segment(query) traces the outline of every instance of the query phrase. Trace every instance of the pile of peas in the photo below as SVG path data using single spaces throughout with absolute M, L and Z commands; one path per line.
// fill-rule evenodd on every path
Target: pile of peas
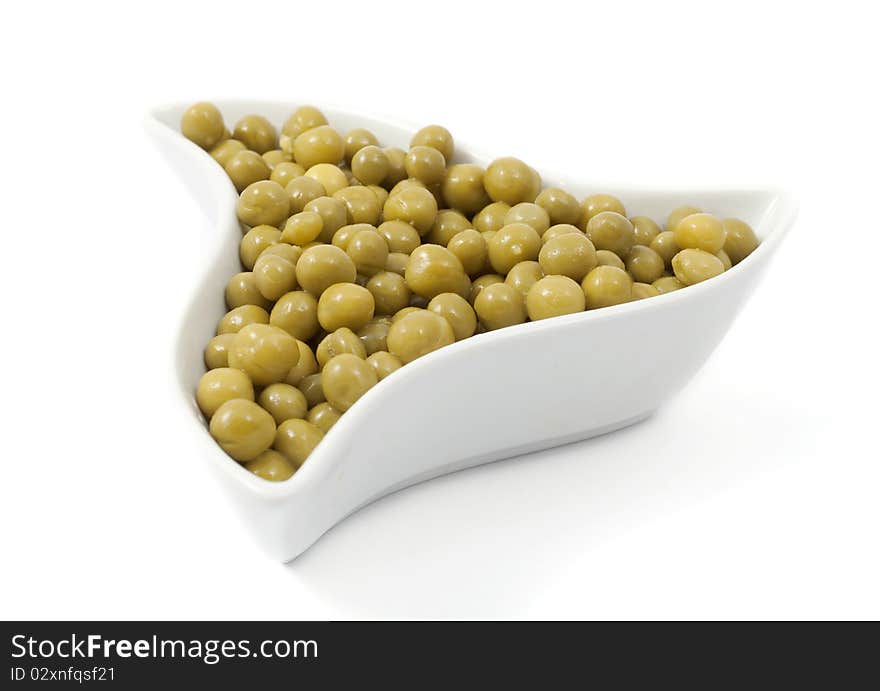
M 229 132 L 217 107 L 203 102 L 191 106 L 181 118 L 181 133 L 206 151 L 223 167 L 239 194 L 237 210 L 243 233 L 239 251 L 243 271 L 230 278 L 224 293 L 228 309 L 204 352 L 206 368 L 195 395 L 213 436 L 228 455 L 265 480 L 281 481 L 292 476 L 338 419 L 371 387 L 400 367 L 432 351 L 482 332 L 655 296 L 713 278 L 741 261 L 759 245 L 754 231 L 740 219 L 721 219 L 690 205 L 674 209 L 662 227 L 647 216 L 627 217 L 622 201 L 608 194 L 593 194 L 580 201 L 560 187 L 543 188 L 539 173 L 513 156 L 496 159 L 487 166 L 453 163 L 454 137 L 443 126 L 428 125 L 413 136 L 408 150 L 384 146 L 366 128 L 337 133 L 320 110 L 304 105 L 291 114 L 278 133 L 272 123 L 258 115 L 245 115 Z

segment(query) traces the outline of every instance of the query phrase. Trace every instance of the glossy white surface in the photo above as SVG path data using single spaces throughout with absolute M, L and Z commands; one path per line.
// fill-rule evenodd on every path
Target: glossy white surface
M 237 247 L 241 234 L 235 212 L 236 194 L 225 173 L 207 154 L 178 134 L 178 126 L 185 103 L 155 109 L 147 121 L 148 131 L 187 184 L 214 226 L 216 235 L 204 258 L 205 265 L 182 321 L 176 361 L 181 400 L 193 418 L 193 433 L 202 438 L 205 455 L 254 533 L 273 556 L 286 560 L 297 556 L 342 518 L 385 494 L 449 472 L 602 434 L 644 419 L 687 382 L 717 345 L 758 280 L 796 214 L 792 197 L 775 190 L 632 190 L 543 172 L 545 184 L 559 184 L 580 198 L 592 192 L 605 191 L 624 199 L 629 213 L 663 219 L 674 207 L 689 202 L 723 217 L 734 216 L 750 222 L 762 239 L 761 247 L 741 264 L 712 281 L 652 299 L 491 332 L 441 349 L 403 368 L 372 389 L 336 424 L 293 478 L 283 483 L 268 483 L 252 475 L 230 459 L 211 440 L 193 400 L 193 391 L 203 370 L 202 352 L 224 310 L 222 295 L 226 280 L 239 270 Z M 416 127 L 402 126 L 382 118 L 324 108 L 330 122 L 341 131 L 366 126 L 387 146 L 406 146 Z M 298 104 L 215 100 L 229 123 L 248 113 L 262 113 L 279 126 Z M 458 140 L 455 160 L 487 164 L 491 159 Z

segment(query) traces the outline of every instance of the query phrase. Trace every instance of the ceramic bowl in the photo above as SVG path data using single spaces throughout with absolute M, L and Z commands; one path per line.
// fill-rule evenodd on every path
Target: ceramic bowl
M 797 212 L 792 196 L 775 189 L 669 189 L 619 188 L 572 176 L 547 174 L 540 161 L 529 161 L 541 171 L 545 185 L 560 185 L 579 197 L 599 191 L 619 195 L 630 214 L 662 219 L 677 205 L 694 204 L 720 216 L 736 216 L 752 224 L 762 241 L 756 251 L 741 263 L 713 280 L 654 298 L 485 333 L 438 350 L 393 373 L 363 396 L 333 427 L 300 470 L 290 480 L 276 484 L 260 479 L 231 459 L 215 444 L 195 403 L 194 392 L 204 369 L 202 352 L 225 309 L 223 295 L 228 278 L 239 271 L 238 247 L 241 233 L 235 210 L 237 193 L 224 172 L 208 154 L 181 136 L 178 127 L 185 103 L 155 108 L 146 119 L 147 131 L 198 200 L 215 232 L 182 318 L 175 350 L 179 401 L 191 421 L 203 455 L 255 535 L 271 554 L 282 560 L 294 559 L 341 519 L 386 494 L 445 473 L 599 435 L 628 426 L 647 417 L 685 385 L 709 357 L 756 286 Z M 384 145 L 406 147 L 416 127 L 361 113 L 326 108 L 327 119 L 340 131 L 363 126 L 373 131 Z M 298 103 L 215 100 L 228 124 L 249 113 L 261 113 L 280 125 Z M 492 159 L 457 140 L 455 161 L 487 164 Z

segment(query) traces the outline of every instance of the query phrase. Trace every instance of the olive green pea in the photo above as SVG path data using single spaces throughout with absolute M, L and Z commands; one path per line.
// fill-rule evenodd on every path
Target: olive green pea
M 235 335 L 234 333 L 225 333 L 211 338 L 204 351 L 204 361 L 207 369 L 224 368 L 228 366 L 228 350 Z
M 281 133 L 293 139 L 303 132 L 324 125 L 328 123 L 326 116 L 316 107 L 308 105 L 304 105 L 297 108 L 288 118 L 285 122 Z
M 456 341 L 472 336 L 475 332 L 477 324 L 476 314 L 468 301 L 456 293 L 442 293 L 431 299 L 427 305 L 426 309 L 446 319 L 452 328 Z
M 262 408 L 271 414 L 277 425 L 288 419 L 304 418 L 307 412 L 307 403 L 304 395 L 297 387 L 285 382 L 278 382 L 265 387 L 259 396 L 258 401 Z
M 315 355 L 307 343 L 297 339 L 297 344 L 299 351 L 299 357 L 297 363 L 289 370 L 284 382 L 297 387 L 305 377 L 318 372 L 318 364 Z
M 304 395 L 310 408 L 313 407 L 326 400 L 323 391 L 321 383 L 321 374 L 318 372 L 304 376 L 297 386 L 297 387 Z
M 474 164 L 456 164 L 448 167 L 441 185 L 442 196 L 449 207 L 468 215 L 475 214 L 488 205 L 490 200 L 484 186 L 483 181 L 485 172 L 483 168 Z
M 290 244 L 302 246 L 314 241 L 318 238 L 322 231 L 323 227 L 323 221 L 321 216 L 314 212 L 302 211 L 289 217 L 285 223 L 280 236 L 280 241 Z
M 263 159 L 274 173 L 277 166 L 283 163 L 292 163 L 292 155 L 280 149 L 272 149 L 262 154 Z
M 294 138 L 292 149 L 292 153 L 295 161 L 307 170 L 313 166 L 324 163 L 329 164 L 336 164 L 343 159 L 345 151 L 345 145 L 342 138 L 337 131 L 328 125 L 322 125 L 306 130 Z
M 671 263 L 672 259 L 678 252 L 681 248 L 677 245 L 674 232 L 670 231 L 662 231 L 651 240 L 649 247 L 657 253 L 664 261 L 665 267 L 671 267 Z
M 456 233 L 448 242 L 447 249 L 459 259 L 466 274 L 472 277 L 478 275 L 485 266 L 488 260 L 488 247 L 484 237 L 479 231 L 469 228 Z
M 237 461 L 243 462 L 253 460 L 270 447 L 275 436 L 276 427 L 272 416 L 251 400 L 239 398 L 229 400 L 218 407 L 211 418 L 210 425 L 210 433 L 227 454 Z
M 408 176 L 419 180 L 427 185 L 431 185 L 441 182 L 445 176 L 446 166 L 446 160 L 441 152 L 430 146 L 417 145 L 411 147 L 404 160 L 404 167 Z
M 357 224 L 364 223 L 373 225 L 379 222 L 382 206 L 376 194 L 371 188 L 361 185 L 356 185 L 343 188 L 334 193 L 333 197 L 343 202 L 348 210 L 348 221 Z
M 612 266 L 625 271 L 625 262 L 615 253 L 608 250 L 597 250 L 596 254 L 597 260 L 597 266 Z
M 632 299 L 632 288 L 633 280 L 626 271 L 614 266 L 597 266 L 583 279 L 582 286 L 585 297 L 587 309 L 595 309 L 628 302 Z
M 305 176 L 314 179 L 319 182 L 326 191 L 327 195 L 333 196 L 339 191 L 349 186 L 349 180 L 345 173 L 334 164 L 330 163 L 318 163 L 306 169 Z
M 375 274 L 367 281 L 366 288 L 372 295 L 375 303 L 375 313 L 381 315 L 392 315 L 410 304 L 411 292 L 403 276 L 389 271 L 383 271 Z
M 634 282 L 632 289 L 632 296 L 634 300 L 643 299 L 656 296 L 660 294 L 656 287 L 650 284 L 638 282 Z
M 405 273 L 406 282 L 412 292 L 428 300 L 441 293 L 451 292 L 464 296 L 468 295 L 470 290 L 470 282 L 459 259 L 447 248 L 437 245 L 426 244 L 417 248 L 410 254 Z
M 634 245 L 630 251 L 626 259 L 626 269 L 632 276 L 635 281 L 645 283 L 651 283 L 662 276 L 665 270 L 665 263 L 663 258 L 654 250 L 642 245 Z
M 350 130 L 343 136 L 344 150 L 344 157 L 347 164 L 351 165 L 356 154 L 366 147 L 371 146 L 378 147 L 379 142 L 375 135 L 371 132 L 363 128 L 355 128 Z
M 439 245 L 446 247 L 454 236 L 460 232 L 472 227 L 470 221 L 460 212 L 450 209 L 442 209 L 437 212 L 431 228 L 425 239 L 426 242 Z
M 586 235 L 597 250 L 607 250 L 613 252 L 622 258 L 626 257 L 635 242 L 635 235 L 632 223 L 623 215 L 614 211 L 603 211 L 592 216 L 586 226 Z
M 323 186 L 319 181 L 312 177 L 307 176 L 304 174 L 291 180 L 286 184 L 285 189 L 289 199 L 290 213 L 295 214 L 302 212 L 309 203 L 317 199 L 327 196 L 327 192 Z
M 388 258 L 389 250 L 386 240 L 372 227 L 368 230 L 363 230 L 354 234 L 347 244 L 346 252 L 354 263 L 359 274 L 369 277 L 383 271 Z
M 398 252 L 390 252 L 386 261 L 385 270 L 389 272 L 398 274 L 402 276 L 404 275 L 409 261 L 410 255 Z
M 313 295 L 304 291 L 292 291 L 279 298 L 273 307 L 267 323 L 282 329 L 295 338 L 304 341 L 310 340 L 318 331 L 319 325 L 317 315 L 317 301 Z
M 240 272 L 232 277 L 227 284 L 225 291 L 225 301 L 228 308 L 231 309 L 248 304 L 255 305 L 267 309 L 271 306 L 271 302 L 264 297 L 259 291 L 255 279 L 253 272 Z
M 265 250 L 256 261 L 253 272 L 255 279 L 255 283 L 261 295 L 268 300 L 275 301 L 285 294 L 297 288 L 296 269 L 296 263 L 288 258 Z
M 284 455 L 291 464 L 298 469 L 307 459 L 324 436 L 322 431 L 314 425 L 302 419 L 289 419 L 280 424 L 274 436 L 274 449 Z
M 318 319 L 320 324 L 326 331 L 331 332 L 344 327 L 356 331 L 363 327 L 374 317 L 375 303 L 373 296 L 369 290 L 353 283 L 338 283 L 330 286 L 322 292 L 318 302 Z
M 229 157 L 224 166 L 226 172 L 239 194 L 250 185 L 256 182 L 268 179 L 271 173 L 270 169 L 262 157 L 257 152 L 249 150 L 241 150 Z
M 569 234 L 574 234 L 585 235 L 577 226 L 569 224 L 557 224 L 552 226 L 541 235 L 542 245 L 546 245 L 551 240 L 562 235 Z
M 695 284 L 724 273 L 724 267 L 720 259 L 706 251 L 690 248 L 686 248 L 676 254 L 672 261 L 673 270 L 677 279 L 686 286 Z M 678 227 L 681 228 L 681 222 Z
M 387 349 L 387 333 L 390 328 L 391 322 L 390 318 L 386 317 L 381 317 L 373 319 L 357 331 L 358 336 L 364 345 L 365 350 L 368 356 L 379 351 L 383 351 Z
M 281 233 L 276 227 L 265 225 L 260 225 L 252 228 L 241 238 L 239 255 L 242 264 L 248 271 L 252 271 L 258 257 L 266 248 L 279 242 L 281 238 Z
M 622 202 L 614 196 L 608 194 L 600 193 L 587 196 L 582 203 L 582 212 L 581 225 L 584 230 L 593 217 L 601 213 L 608 212 L 613 212 L 626 217 L 626 211 Z
M 582 220 L 582 209 L 576 198 L 566 191 L 556 187 L 551 187 L 543 190 L 535 200 L 535 203 L 545 209 L 549 216 L 551 225 L 562 224 L 576 225 Z
M 544 277 L 545 273 L 542 267 L 537 261 L 522 261 L 515 265 L 508 273 L 504 282 L 514 288 L 524 297 L 525 297 L 533 285 L 539 280 Z
M 505 283 L 505 277 L 498 274 L 483 274 L 474 280 L 468 298 L 469 303 L 473 306 L 475 303 L 477 297 L 485 287 L 498 283 Z
M 475 311 L 481 323 L 489 330 L 493 330 L 519 324 L 524 323 L 527 316 L 523 294 L 515 288 L 505 283 L 491 283 L 483 288 L 477 295 L 474 302 Z
M 665 228 L 668 231 L 672 231 L 674 232 L 679 222 L 688 216 L 693 214 L 702 213 L 701 209 L 697 207 L 688 205 L 684 205 L 676 208 L 668 215 Z
M 505 225 L 504 220 L 511 206 L 504 202 L 494 202 L 481 209 L 473 218 L 472 223 L 474 228 L 482 233 L 499 230 Z
M 721 220 L 711 214 L 701 213 L 695 213 L 687 216 L 679 221 L 675 227 L 674 234 L 676 245 L 682 249 L 699 249 L 714 255 L 723 248 L 726 237 L 725 227 Z
M 217 144 L 210 150 L 210 154 L 224 169 L 228 161 L 238 152 L 246 150 L 245 145 L 237 140 L 231 139 L 227 139 Z
M 436 200 L 429 190 L 420 187 L 412 186 L 390 194 L 383 207 L 383 216 L 385 221 L 394 220 L 400 220 L 410 224 L 423 236 L 429 232 L 433 224 L 438 208 Z
M 276 482 L 287 480 L 296 472 L 297 468 L 282 454 L 272 449 L 268 449 L 252 460 L 245 463 L 244 467 L 252 473 L 265 480 Z
M 202 376 L 197 387 L 196 397 L 198 405 L 205 417 L 209 419 L 222 404 L 229 400 L 241 398 L 254 401 L 254 392 L 252 382 L 242 370 L 225 367 L 210 370 Z
M 501 201 L 512 206 L 521 202 L 534 202 L 541 189 L 541 179 L 536 171 L 520 160 L 513 157 L 505 157 L 493 160 L 486 170 L 483 182 L 489 197 L 494 201 Z
M 328 361 L 337 355 L 345 353 L 353 354 L 362 359 L 366 359 L 367 355 L 365 347 L 360 338 L 350 328 L 342 327 L 326 335 L 317 346 L 316 357 L 320 370 L 324 367 Z
M 634 216 L 629 219 L 633 226 L 635 238 L 635 245 L 649 246 L 651 242 L 662 230 L 658 224 L 647 216 Z
M 575 228 L 573 232 L 565 232 L 544 242 L 539 253 L 538 262 L 545 275 L 559 275 L 566 276 L 579 283 L 598 264 L 595 248 L 590 240 Z
M 733 218 L 727 218 L 722 221 L 726 233 L 723 250 L 727 255 L 732 265 L 736 265 L 757 248 L 759 241 L 753 229 L 746 222 Z
M 327 400 L 334 408 L 344 413 L 371 388 L 378 382 L 377 374 L 365 360 L 352 354 L 344 353 L 335 356 L 326 363 L 322 370 L 322 389 Z
M 333 236 L 336 231 L 348 223 L 348 219 L 349 213 L 345 203 L 338 199 L 331 197 L 324 196 L 313 200 L 307 203 L 302 210 L 318 213 L 322 218 L 322 232 L 318 239 L 320 242 L 327 243 L 331 242 Z
M 439 125 L 429 125 L 422 128 L 414 134 L 410 142 L 410 147 L 424 146 L 433 148 L 440 152 L 446 161 L 450 160 L 454 153 L 454 140 L 450 132 L 445 128 Z
M 311 424 L 315 426 L 325 434 L 337 423 L 341 416 L 341 412 L 337 410 L 328 402 L 324 402 L 318 404 L 309 410 L 306 419 Z
M 504 226 L 492 236 L 488 243 L 488 256 L 491 266 L 497 273 L 506 274 L 519 262 L 537 260 L 541 246 L 540 235 L 533 227 L 524 223 L 513 223 Z
M 533 284 L 526 295 L 526 308 L 529 318 L 534 321 L 585 311 L 586 304 L 584 292 L 579 283 L 567 276 L 557 275 L 543 277 Z
M 299 165 L 290 161 L 283 161 L 276 164 L 272 169 L 270 176 L 270 180 L 279 184 L 285 188 L 285 193 L 288 194 L 288 199 L 291 199 L 286 189 L 288 184 L 299 177 L 304 176 L 306 171 Z M 268 154 L 264 154 L 264 161 L 267 155 Z
M 671 292 L 685 287 L 685 285 L 679 281 L 679 279 L 674 276 L 665 276 L 658 279 L 652 283 L 652 287 L 660 294 Z
M 505 216 L 503 224 L 508 225 L 514 223 L 524 223 L 533 227 L 539 235 L 547 231 L 551 224 L 550 218 L 548 212 L 541 206 L 535 203 L 521 202 L 511 207 Z
M 266 310 L 256 305 L 247 304 L 232 309 L 223 316 L 218 324 L 217 335 L 233 333 L 237 333 L 246 326 L 252 324 L 269 324 L 269 316 Z
M 388 246 L 389 252 L 409 254 L 417 247 L 421 244 L 421 238 L 417 231 L 408 223 L 397 220 L 392 221 L 386 221 L 380 224 L 377 229 L 378 233 L 385 239 Z
M 229 366 L 244 371 L 254 384 L 263 386 L 284 381 L 290 369 L 296 365 L 299 357 L 299 349 L 295 339 L 282 329 L 268 324 L 253 323 L 243 327 L 232 342 L 228 354 Z
M 387 335 L 388 351 L 397 357 L 405 364 L 444 346 L 452 344 L 456 339 L 451 325 L 446 319 L 431 311 L 420 309 L 407 314 L 393 323 Z
M 394 147 L 387 147 L 383 150 L 388 160 L 388 173 L 385 178 L 380 184 L 384 187 L 389 190 L 393 189 L 395 185 L 401 181 L 406 179 L 407 175 L 405 169 L 405 160 L 406 152 L 400 148 Z
M 181 131 L 186 138 L 192 141 L 198 146 L 206 150 L 211 149 L 222 141 L 224 130 L 224 125 L 222 116 L 215 105 L 205 102 L 199 102 L 189 107 L 184 113 L 181 119 Z
M 377 351 L 369 356 L 366 361 L 375 370 L 378 380 L 380 381 L 396 370 L 401 368 L 403 364 L 397 356 L 385 351 Z
M 252 151 L 260 155 L 277 147 L 277 132 L 275 128 L 265 117 L 258 115 L 246 115 L 237 122 L 232 134 L 235 139 L 241 141 Z
M 354 283 L 357 275 L 356 266 L 350 257 L 341 249 L 332 245 L 317 245 L 304 250 L 295 268 L 296 280 L 301 287 L 314 296 L 318 297 L 331 285 L 338 283 Z

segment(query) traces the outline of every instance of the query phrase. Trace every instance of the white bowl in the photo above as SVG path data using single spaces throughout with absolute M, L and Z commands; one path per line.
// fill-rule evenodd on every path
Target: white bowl
M 274 483 L 261 480 L 224 454 L 211 438 L 193 396 L 204 367 L 202 353 L 225 309 L 223 295 L 228 278 L 239 271 L 238 249 L 241 233 L 235 210 L 237 193 L 222 169 L 206 153 L 179 134 L 179 120 L 187 104 L 176 104 L 152 110 L 146 121 L 147 130 L 197 198 L 216 231 L 181 324 L 175 357 L 181 401 L 189 414 L 205 455 L 254 533 L 272 555 L 285 561 L 297 557 L 336 523 L 363 506 L 391 492 L 445 473 L 607 433 L 644 419 L 688 382 L 714 349 L 757 284 L 797 212 L 791 196 L 772 189 L 663 190 L 618 188 L 549 174 L 534 160 L 546 183 L 560 185 L 579 197 L 595 192 L 609 192 L 622 198 L 629 213 L 661 219 L 678 204 L 695 204 L 720 216 L 738 216 L 752 225 L 763 242 L 745 261 L 710 281 L 646 300 L 508 328 L 473 337 L 425 356 L 387 377 L 355 404 L 329 432 L 300 470 L 289 481 Z M 416 128 L 375 117 L 327 108 L 324 113 L 338 130 L 366 126 L 386 145 L 406 147 Z M 277 102 L 217 101 L 228 124 L 249 113 L 261 113 L 279 125 L 297 105 Z M 457 140 L 455 161 L 487 164 L 491 159 Z

